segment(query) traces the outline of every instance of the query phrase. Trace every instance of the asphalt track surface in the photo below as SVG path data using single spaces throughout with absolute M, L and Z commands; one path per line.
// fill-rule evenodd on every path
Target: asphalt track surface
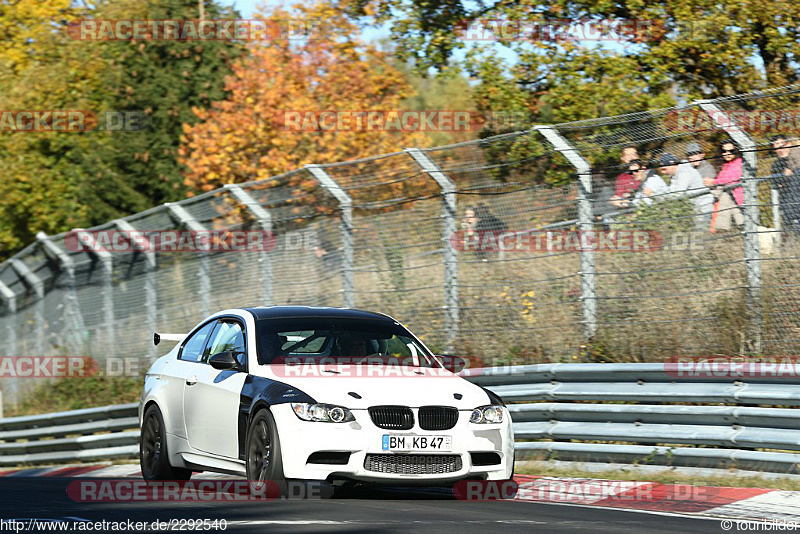
M 340 497 L 321 500 L 279 500 L 267 502 L 220 502 L 214 503 L 176 502 L 76 502 L 67 497 L 67 484 L 77 479 L 49 477 L 17 478 L 0 479 L 0 519 L 15 519 L 117 521 L 156 521 L 211 519 L 226 519 L 228 532 L 364 532 L 408 532 L 487 533 L 497 531 L 519 532 L 666 533 L 722 532 L 719 520 L 699 519 L 676 516 L 564 505 L 511 501 L 474 502 L 457 500 L 444 489 L 357 488 Z

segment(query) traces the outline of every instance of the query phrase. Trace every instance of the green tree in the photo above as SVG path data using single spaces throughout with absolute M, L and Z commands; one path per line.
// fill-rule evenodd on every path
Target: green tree
M 475 88 L 479 107 L 516 109 L 522 100 L 536 120 L 566 121 L 664 106 L 683 98 L 705 98 L 751 91 L 762 87 L 797 82 L 800 78 L 796 61 L 800 34 L 800 4 L 793 2 L 771 2 L 764 0 L 739 0 L 732 3 L 707 0 L 690 0 L 643 2 L 639 0 L 577 0 L 478 2 L 443 0 L 412 2 L 401 0 L 346 0 L 345 5 L 353 16 L 372 24 L 389 24 L 400 58 L 413 60 L 422 73 L 432 69 L 445 72 L 459 62 L 453 59 L 464 53 L 468 72 L 482 82 Z M 478 22 L 499 20 L 525 23 L 555 21 L 640 21 L 638 27 L 612 33 L 619 42 L 596 42 L 550 39 L 541 34 L 508 32 L 494 43 L 479 41 L 492 32 L 471 33 L 478 41 L 467 41 L 462 29 Z M 493 21 L 483 26 L 498 28 Z
M 226 99 L 225 77 L 230 74 L 232 61 L 246 52 L 244 44 L 236 41 L 218 40 L 196 41 L 163 41 L 111 42 L 104 48 L 108 62 L 118 67 L 110 70 L 107 78 L 112 89 L 108 104 L 109 108 L 117 110 L 142 110 L 148 118 L 149 127 L 146 132 L 121 133 L 119 142 L 103 158 L 108 164 L 103 172 L 124 179 L 150 205 L 182 199 L 186 193 L 182 167 L 178 160 L 178 153 L 183 126 L 195 124 L 198 118 L 191 109 L 210 107 L 212 102 Z M 128 7 L 111 1 L 106 9 L 123 11 L 128 17 L 154 20 L 199 19 L 199 3 L 195 0 L 129 0 Z M 217 3 L 204 1 L 204 15 L 206 19 L 238 19 L 238 13 Z

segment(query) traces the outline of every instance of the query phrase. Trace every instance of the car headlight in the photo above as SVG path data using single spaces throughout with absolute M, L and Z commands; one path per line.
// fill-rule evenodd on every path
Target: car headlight
M 346 408 L 340 406 L 325 404 L 297 403 L 291 403 L 293 411 L 297 417 L 304 421 L 321 422 L 332 422 L 337 423 L 354 421 L 355 419 L 352 413 Z
M 471 423 L 485 424 L 500 423 L 503 421 L 503 410 L 502 406 L 494 405 L 489 406 L 485 406 L 474 409 L 471 415 L 470 420 Z

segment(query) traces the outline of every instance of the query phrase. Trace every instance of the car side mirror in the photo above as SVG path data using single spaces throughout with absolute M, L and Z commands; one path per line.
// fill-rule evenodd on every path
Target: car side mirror
M 240 370 L 240 365 L 236 357 L 238 355 L 243 353 L 240 351 L 225 351 L 213 355 L 209 359 L 209 364 L 214 368 L 220 370 Z
M 441 362 L 445 369 L 449 370 L 453 373 L 458 373 L 463 370 L 467 366 L 467 362 L 462 358 L 452 355 L 437 355 L 437 357 Z

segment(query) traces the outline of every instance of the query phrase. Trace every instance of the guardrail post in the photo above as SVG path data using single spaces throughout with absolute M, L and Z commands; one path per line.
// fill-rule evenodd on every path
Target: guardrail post
M 102 306 L 105 328 L 106 332 L 107 346 L 104 350 L 105 354 L 115 357 L 117 348 L 116 345 L 116 337 L 115 318 L 113 296 L 113 258 L 111 253 L 96 244 L 95 236 L 90 232 L 86 232 L 81 239 L 85 244 L 87 251 L 99 264 L 103 272 Z
M 458 274 L 458 267 L 456 251 L 451 245 L 450 239 L 456 232 L 457 209 L 456 186 L 444 172 L 421 150 L 417 148 L 407 148 L 405 150 L 423 170 L 438 184 L 442 191 L 443 216 L 443 229 L 442 242 L 444 254 L 445 327 L 447 332 L 446 349 L 447 354 L 453 352 L 459 329 Z
M 548 126 L 537 126 L 535 127 L 553 147 L 557 151 L 563 155 L 576 170 L 578 175 L 578 193 L 577 198 L 579 227 L 581 232 L 591 232 L 593 228 L 593 223 L 591 199 L 592 189 L 591 168 L 588 162 L 569 143 L 563 136 L 552 127 Z M 581 250 L 580 257 L 581 297 L 583 309 L 584 338 L 589 339 L 595 335 L 597 328 L 597 301 L 595 275 L 595 258 L 593 250 Z
M 727 112 L 720 109 L 714 101 L 695 101 L 698 106 L 707 113 L 716 127 L 726 132 L 739 147 L 742 153 L 743 163 L 743 185 L 744 201 L 743 205 L 744 219 L 744 249 L 747 280 L 747 309 L 749 314 L 750 336 L 753 352 L 760 354 L 762 350 L 762 325 L 763 321 L 761 306 L 761 263 L 759 245 L 759 216 L 756 171 L 756 144 L 736 123 Z
M 12 258 L 8 261 L 12 268 L 28 287 L 31 290 L 35 293 L 37 299 L 34 306 L 34 319 L 36 330 L 35 349 L 37 358 L 43 356 L 43 345 L 45 337 L 44 300 L 44 283 L 25 263 L 16 258 Z
M 64 312 L 64 333 L 63 337 L 68 349 L 69 353 L 75 355 L 81 353 L 82 343 L 81 333 L 84 331 L 82 317 L 76 294 L 75 266 L 71 257 L 65 252 L 52 243 L 47 235 L 41 231 L 36 234 L 36 238 L 47 255 L 59 263 L 60 268 L 66 273 L 66 292 Z
M 272 218 L 270 212 L 259 204 L 253 197 L 240 186 L 236 184 L 227 184 L 223 187 L 229 191 L 236 200 L 241 204 L 245 206 L 258 222 L 261 229 L 265 232 L 272 233 Z M 260 285 L 262 289 L 262 305 L 273 305 L 273 282 L 272 259 L 269 250 L 263 250 L 259 256 L 260 276 Z
M 211 291 L 210 278 L 210 263 L 208 251 L 201 254 L 197 275 L 199 279 L 201 310 L 202 317 L 210 315 L 210 295 Z M 181 224 L 191 231 L 199 233 L 203 233 L 207 231 L 203 225 L 197 221 L 181 206 L 177 204 L 167 203 L 166 206 L 171 216 Z
M 146 264 L 144 285 L 144 289 L 146 322 L 146 334 L 149 336 L 158 330 L 157 319 L 157 309 L 158 303 L 156 275 L 157 267 L 157 259 L 156 254 L 150 241 L 146 236 L 142 235 L 140 240 L 132 238 L 132 235 L 138 231 L 125 219 L 116 219 L 111 222 L 121 231 L 127 233 L 129 241 L 134 250 L 143 254 Z M 148 356 L 150 360 L 154 360 L 157 355 L 157 350 L 154 344 L 148 342 Z
M 343 266 L 343 307 L 354 307 L 354 278 L 353 223 L 352 199 L 319 165 L 307 165 L 306 167 L 323 188 L 336 199 L 339 204 L 341 216 L 341 231 Z

